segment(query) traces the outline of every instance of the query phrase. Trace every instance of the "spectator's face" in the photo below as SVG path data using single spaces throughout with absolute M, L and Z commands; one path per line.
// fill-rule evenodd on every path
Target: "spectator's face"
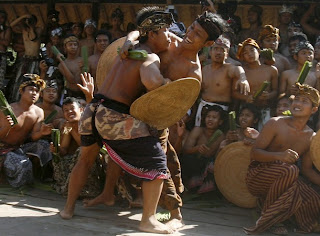
M 81 113 L 82 109 L 80 108 L 78 103 L 72 103 L 68 104 L 64 104 L 62 108 L 64 117 L 67 121 L 71 122 L 75 122 L 80 120 Z
M 54 104 L 56 101 L 58 97 L 57 89 L 53 88 L 47 88 L 42 91 L 42 93 L 43 101 Z
M 60 37 L 57 35 L 53 36 L 50 37 L 52 44 L 52 45 L 56 46 L 57 45 L 60 43 Z
M 79 45 L 78 42 L 71 42 L 73 41 L 66 43 L 65 46 L 66 52 L 72 54 L 76 54 L 78 50 Z
M 156 38 L 155 42 L 156 46 L 156 52 L 161 52 L 167 50 L 171 42 L 170 38 L 169 37 L 169 33 L 168 28 L 162 28 L 155 33 L 154 34 Z
M 93 25 L 89 25 L 85 27 L 85 31 L 86 35 L 93 35 L 95 31 L 95 27 Z
M 239 117 L 239 124 L 242 129 L 244 129 L 248 127 L 254 127 L 255 121 L 254 114 L 248 109 L 243 109 L 240 114 Z
M 185 36 L 182 42 L 182 45 L 185 47 L 189 48 L 193 48 L 196 50 L 200 49 L 199 50 L 203 47 L 206 42 L 208 38 L 208 34 L 207 33 L 196 20 L 188 28 L 186 32 Z
M 286 110 L 290 110 L 290 107 L 291 103 L 289 99 L 285 97 L 285 98 L 280 99 L 277 104 L 276 111 L 276 115 L 279 116 L 283 116 L 283 112 L 288 111 Z
M 73 33 L 76 37 L 80 38 L 78 37 L 81 36 L 82 32 L 82 28 L 79 26 L 75 26 L 73 27 L 72 28 L 72 35 Z
M 290 42 L 289 45 L 289 52 L 292 57 L 294 54 L 295 49 L 297 45 L 300 41 L 298 40 L 294 40 Z
M 216 111 L 209 111 L 206 116 L 205 121 L 205 125 L 207 129 L 217 129 L 222 123 L 221 116 L 220 118 L 220 113 Z
M 292 37 L 295 33 L 303 32 L 302 31 L 302 29 L 298 27 L 296 27 L 290 26 L 292 27 L 288 27 L 287 34 L 288 34 L 288 38 Z
M 277 38 L 278 37 L 269 37 L 265 38 L 262 42 L 262 47 L 265 48 L 269 48 L 273 50 L 273 51 L 277 51 L 278 49 L 279 42 Z
M 98 35 L 96 39 L 96 45 L 97 51 L 98 51 L 102 53 L 107 47 L 110 43 L 108 36 L 104 35 Z
M 252 63 L 259 60 L 259 52 L 257 48 L 251 45 L 246 45 L 243 50 L 242 55 L 244 61 L 248 63 Z
M 225 47 L 214 44 L 212 47 L 211 52 L 211 58 L 213 62 L 219 63 L 223 63 L 226 58 L 227 58 L 228 54 L 228 49 Z
M 283 24 L 284 24 L 288 25 L 292 20 L 292 14 L 287 12 L 283 12 L 285 13 L 280 14 L 279 21 Z
M 302 95 L 296 95 L 292 102 L 290 111 L 294 117 L 309 117 L 313 112 L 313 108 L 311 100 L 306 96 Z
M 35 103 L 38 101 L 40 94 L 39 88 L 38 88 L 34 86 L 27 86 L 22 90 L 21 95 L 21 100 L 22 100 L 28 103 L 30 102 L 34 104 Z
M 315 49 L 314 54 L 314 59 L 317 59 L 315 60 L 320 61 L 320 43 L 317 43 L 314 48 Z
M 253 24 L 257 22 L 258 20 L 258 13 L 254 11 L 248 11 L 248 14 L 247 19 L 249 23 L 249 24 Z
M 314 58 L 314 52 L 311 50 L 307 49 L 303 49 L 299 51 L 297 55 L 295 55 L 295 59 L 297 60 L 298 64 L 302 65 L 307 61 L 312 62 Z
M 113 17 L 115 18 L 112 18 L 111 23 L 113 27 L 119 27 L 121 24 L 122 23 L 120 18 L 116 17 Z

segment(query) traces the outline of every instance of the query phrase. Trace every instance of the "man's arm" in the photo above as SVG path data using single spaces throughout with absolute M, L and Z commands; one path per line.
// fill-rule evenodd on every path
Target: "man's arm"
M 283 71 L 281 74 L 280 81 L 279 90 L 279 94 L 286 93 L 287 89 L 288 73 L 288 71 Z
M 190 133 L 184 145 L 183 146 L 183 153 L 188 154 L 198 153 L 199 149 L 199 144 L 197 147 L 196 145 L 198 138 L 201 132 L 202 127 L 194 127 Z M 208 147 L 207 149 L 209 149 Z
M 33 127 L 31 134 L 31 138 L 34 142 L 35 141 L 39 140 L 42 136 L 51 134 L 51 129 L 52 131 L 53 125 L 51 124 L 45 124 L 43 123 L 44 117 L 44 113 L 42 109 L 40 108 L 39 107 L 35 113 L 38 115 L 37 120 Z
M 14 27 L 15 26 L 19 23 L 20 23 L 20 21 L 27 18 L 31 18 L 31 15 L 27 14 L 25 15 L 24 15 L 14 20 L 14 21 L 10 23 L 10 27 Z
M 313 35 L 318 35 L 320 34 L 320 30 L 311 26 L 312 25 L 308 24 L 308 20 L 310 19 L 311 15 L 315 14 L 314 13 L 315 8 L 316 10 L 317 5 L 316 3 L 312 3 L 309 8 L 304 14 L 301 18 L 300 23 L 304 29 L 302 30 L 308 34 Z
M 69 69 L 66 64 L 64 60 L 62 60 L 62 56 L 63 56 L 60 52 L 57 56 L 58 61 L 60 62 L 58 66 L 58 68 L 61 73 L 66 79 L 70 84 L 76 84 L 75 78 L 74 76 Z
M 247 101 L 248 97 L 248 93 L 250 92 L 250 87 L 248 81 L 247 81 L 244 69 L 240 66 L 238 66 L 230 65 L 229 69 L 228 70 L 228 77 L 231 78 L 232 82 L 232 96 L 233 98 L 245 101 Z M 239 87 L 240 85 L 240 89 Z
M 284 152 L 274 152 L 266 151 L 266 150 L 276 136 L 276 132 L 280 129 L 278 126 L 278 122 L 275 118 L 271 118 L 265 125 L 262 130 L 255 143 L 253 146 L 251 153 L 251 159 L 254 160 L 261 162 L 270 162 L 274 161 L 279 160 L 283 162 L 293 164 L 299 157 L 299 155 L 294 151 L 290 149 L 289 149 Z
M 143 84 L 146 88 L 149 91 L 153 90 L 165 84 L 170 82 L 170 80 L 163 77 L 161 73 L 160 72 L 160 61 L 159 57 L 155 54 L 148 54 L 148 57 L 146 61 L 142 63 L 141 67 L 140 68 L 140 74 L 141 80 Z
M 9 116 L 5 116 L 1 111 L 0 114 L 0 139 L 1 141 L 5 141 L 5 139 L 8 135 L 12 127 L 11 124 L 13 124 L 12 118 Z
M 310 152 L 308 151 L 304 156 L 302 159 L 302 170 L 301 170 L 303 175 L 309 180 L 313 183 L 318 185 L 319 187 L 320 185 L 320 174 L 316 172 L 313 168 L 313 163 L 312 161 Z
M 10 27 L 6 29 L 5 33 L 4 38 L 0 39 L 0 45 L 2 45 L 6 47 L 11 43 L 11 41 L 12 31 Z
M 271 92 L 269 94 L 269 99 L 271 100 L 276 98 L 278 94 L 278 71 L 276 67 L 272 66 L 270 67 L 271 69 Z

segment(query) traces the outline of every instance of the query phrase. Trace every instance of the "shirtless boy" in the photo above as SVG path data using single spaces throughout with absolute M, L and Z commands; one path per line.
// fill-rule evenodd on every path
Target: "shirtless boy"
M 262 125 L 270 118 L 270 111 L 269 104 L 276 98 L 278 89 L 278 72 L 276 67 L 263 64 L 260 63 L 259 56 L 260 48 L 255 40 L 249 38 L 238 45 L 238 50 L 237 54 L 238 58 L 246 63 L 244 67 L 247 79 L 250 85 L 250 91 L 249 96 L 253 96 L 256 91 L 258 91 L 263 82 L 266 81 L 270 82 L 270 84 L 266 90 L 257 98 L 255 99 L 254 104 L 261 109 L 262 108 L 266 111 L 262 114 L 259 131 Z
M 81 39 L 80 42 L 80 49 L 84 46 L 86 46 L 88 51 L 88 56 L 90 56 L 94 54 L 95 46 L 95 38 L 94 40 L 95 32 L 97 27 L 96 22 L 91 19 L 87 19 L 85 22 L 84 26 L 84 30 L 85 38 Z
M 197 110 L 195 126 L 200 126 L 201 122 L 201 114 L 202 108 L 206 105 L 217 105 L 224 109 L 222 110 L 228 111 L 228 107 L 232 104 L 232 99 L 239 99 L 246 100 L 247 96 L 240 94 L 240 91 L 235 87 L 237 80 L 246 80 L 244 69 L 240 66 L 236 66 L 232 64 L 225 62 L 230 48 L 230 42 L 226 37 L 220 36 L 214 43 L 211 49 L 211 59 L 212 63 L 204 67 L 202 73 L 203 78 L 202 82 L 201 91 L 201 100 Z
M 6 25 L 7 21 L 7 14 L 4 10 L 0 10 L 0 89 L 3 90 L 4 88 L 4 81 L 6 73 L 6 65 L 7 61 L 6 52 L 8 46 L 11 42 L 11 38 L 12 32 L 11 28 Z
M 313 62 L 314 54 L 314 49 L 312 45 L 307 41 L 301 41 L 296 47 L 295 51 L 294 58 L 297 62 L 297 64 L 296 68 L 290 70 L 284 71 L 281 75 L 280 82 L 279 93 L 285 93 L 288 95 L 290 95 L 294 93 L 295 83 L 296 83 L 303 66 L 306 61 Z M 304 83 L 316 88 L 317 84 L 317 82 L 320 78 L 320 74 L 319 67 L 320 65 L 317 65 L 317 67 L 316 72 L 310 71 Z
M 260 198 L 262 205 L 262 212 L 254 227 L 244 229 L 247 234 L 255 234 L 260 233 L 268 229 L 275 234 L 283 234 L 288 233 L 284 226 L 275 226 L 275 224 L 280 223 L 294 216 L 298 226 L 298 230 L 304 232 L 311 232 L 317 230 L 320 210 L 320 196 L 310 187 L 298 179 L 299 175 L 299 169 L 295 164 L 300 157 L 304 155 L 309 151 L 311 138 L 314 134 L 314 131 L 306 125 L 309 117 L 318 110 L 320 99 L 319 92 L 310 86 L 297 84 L 297 93 L 292 103 L 291 108 L 292 116 L 280 117 L 276 117 L 267 122 L 254 145 L 251 154 L 251 163 L 248 170 L 246 182 L 250 193 Z
M 23 81 L 20 87 L 21 98 L 17 103 L 10 104 L 14 113 L 18 120 L 18 124 L 11 126 L 13 122 L 10 116 L 5 116 L 1 112 L 0 116 L 1 121 L 0 126 L 0 144 L 4 154 L 0 158 L 0 168 L 2 163 L 4 163 L 4 168 L 5 174 L 10 178 L 7 178 L 10 184 L 14 187 L 19 187 L 25 184 L 32 182 L 32 165 L 30 161 L 19 147 L 29 138 L 33 141 L 39 140 L 43 136 L 51 133 L 52 125 L 43 123 L 44 115 L 43 110 L 34 104 L 38 100 L 40 92 L 45 86 L 44 80 L 43 82 L 38 75 L 30 74 L 25 74 L 23 77 Z
M 82 145 L 81 155 L 71 174 L 68 192 L 68 198 L 64 210 L 60 212 L 62 218 L 69 219 L 73 216 L 76 199 L 85 183 L 90 169 L 100 149 L 96 139 L 100 136 L 103 140 L 99 140 L 115 151 L 108 164 L 107 175 L 119 175 L 122 167 L 128 172 L 142 179 L 143 201 L 143 214 L 139 229 L 143 231 L 159 233 L 172 233 L 171 229 L 156 220 L 155 215 L 164 179 L 168 178 L 166 162 L 166 157 L 157 138 L 150 135 L 147 125 L 129 115 L 129 108 L 132 102 L 142 95 L 146 91 L 150 91 L 168 82 L 159 72 L 160 60 L 156 53 L 167 49 L 170 43 L 167 27 L 172 23 L 172 15 L 160 11 L 158 7 L 149 7 L 141 10 L 138 15 L 137 20 L 141 35 L 139 48 L 145 50 L 149 53 L 146 61 L 138 61 L 130 60 L 122 61 L 117 57 L 112 68 L 93 102 L 85 110 L 79 125 Z M 96 127 L 91 126 L 92 114 L 96 106 Z M 118 133 L 111 132 L 115 127 L 121 127 Z M 108 117 L 112 117 L 113 122 L 109 124 Z M 119 163 L 119 158 L 124 161 Z M 118 121 L 114 124 L 114 118 Z M 121 128 L 127 127 L 125 131 Z M 142 162 L 141 158 L 147 160 Z
M 78 56 L 79 45 L 79 41 L 75 36 L 71 35 L 64 40 L 64 47 L 67 55 L 65 60 L 61 59 L 63 55 L 61 53 L 57 55 L 57 58 L 60 63 L 59 62 L 58 68 L 59 70 L 66 79 L 66 84 L 67 96 L 84 98 L 84 95 L 78 87 L 77 84 L 81 84 L 81 80 L 80 76 L 81 72 L 81 69 L 83 65 L 83 60 L 82 58 Z

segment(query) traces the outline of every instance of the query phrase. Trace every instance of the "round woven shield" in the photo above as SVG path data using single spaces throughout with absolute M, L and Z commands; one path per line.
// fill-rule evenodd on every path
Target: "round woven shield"
M 123 38 L 120 38 L 109 45 L 102 54 L 98 62 L 96 74 L 96 79 L 97 87 L 99 88 L 102 84 L 106 76 L 110 70 L 112 65 L 113 65 L 114 60 L 118 54 L 117 50 L 119 46 L 120 48 L 123 46 L 126 37 L 121 37 Z
M 320 171 L 320 129 L 312 139 L 310 147 L 310 150 L 311 158 L 315 167 Z
M 240 207 L 248 208 L 252 208 L 256 206 L 256 197 L 249 192 L 245 182 L 246 177 L 249 164 L 250 164 L 250 158 L 251 146 L 246 145 L 242 142 L 236 142 L 228 145 L 221 150 L 216 159 L 214 165 L 214 174 L 216 183 L 220 191 L 227 200 Z
M 154 127 L 160 130 L 171 126 L 180 120 L 187 112 L 192 106 L 195 102 L 199 94 L 200 90 L 200 83 L 197 79 L 191 78 L 183 78 L 160 87 L 147 93 L 134 101 L 130 108 L 130 114 L 134 117 L 146 123 L 152 127 Z

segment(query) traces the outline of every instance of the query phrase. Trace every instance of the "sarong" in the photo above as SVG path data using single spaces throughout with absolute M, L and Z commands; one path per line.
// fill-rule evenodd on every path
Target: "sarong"
M 38 157 L 39 158 L 41 167 L 42 167 L 46 164 L 51 160 L 52 160 L 52 154 L 50 151 L 50 145 L 48 141 L 46 140 L 40 139 L 40 140 L 32 142 L 27 143 L 23 145 L 21 147 L 26 154 Z
M 32 163 L 22 150 L 23 149 L 19 148 L 17 149 L 9 152 L 5 155 L 4 166 L 4 170 L 7 180 L 12 187 L 17 188 L 18 188 L 24 185 L 33 183 L 33 178 Z
M 52 161 L 54 171 L 53 172 L 53 177 L 55 181 L 53 188 L 60 194 L 67 196 L 68 192 L 68 186 L 71 173 L 73 168 L 77 162 L 80 155 L 80 146 L 74 154 L 61 157 L 59 158 L 58 162 Z M 105 162 L 103 158 L 100 158 L 100 155 L 98 155 L 93 167 L 90 171 L 88 176 L 87 181 L 81 192 L 79 196 L 82 198 L 95 197 L 101 193 L 103 189 L 105 177 Z
M 256 226 L 249 228 L 245 228 L 246 233 L 251 234 L 255 234 L 260 233 L 266 230 L 276 223 L 280 223 L 288 219 L 294 215 L 299 229 L 305 232 L 311 232 L 318 222 L 317 223 L 320 211 L 320 196 L 314 190 L 298 179 L 299 174 L 299 170 L 297 166 L 284 163 L 279 161 L 264 163 L 253 161 L 250 165 L 248 171 L 246 181 L 250 193 L 259 198 L 263 202 L 263 206 L 260 218 L 256 221 Z
M 9 103 L 17 102 L 19 99 L 20 98 L 19 87 L 22 82 L 23 76 L 24 74 L 29 73 L 39 74 L 40 73 L 39 68 L 39 62 L 38 58 L 34 57 L 23 56 L 25 57 L 22 60 L 21 64 L 18 65 L 16 76 L 13 83 L 12 82 L 12 86 L 10 90 L 10 94 L 8 99 Z
M 5 82 L 6 69 L 7 61 L 7 57 L 5 52 L 0 52 L 0 90 L 4 91 L 4 87 L 5 85 L 4 80 Z
M 110 157 L 114 161 L 123 169 L 130 174 L 145 180 L 162 179 L 167 179 L 169 176 L 167 172 L 166 157 L 157 138 L 150 135 L 149 128 L 146 124 L 141 121 L 136 119 L 129 114 L 129 106 L 107 98 L 102 95 L 98 94 L 92 102 L 86 106 L 79 123 L 79 132 L 81 135 L 82 146 L 88 146 L 97 142 L 103 144 L 106 148 Z
M 199 103 L 196 115 L 195 126 L 201 126 L 201 118 L 202 110 L 205 105 L 209 105 L 211 106 L 216 105 L 221 107 L 224 111 L 228 111 L 229 106 L 217 103 L 212 102 L 208 102 L 202 99 L 201 99 L 200 103 Z

